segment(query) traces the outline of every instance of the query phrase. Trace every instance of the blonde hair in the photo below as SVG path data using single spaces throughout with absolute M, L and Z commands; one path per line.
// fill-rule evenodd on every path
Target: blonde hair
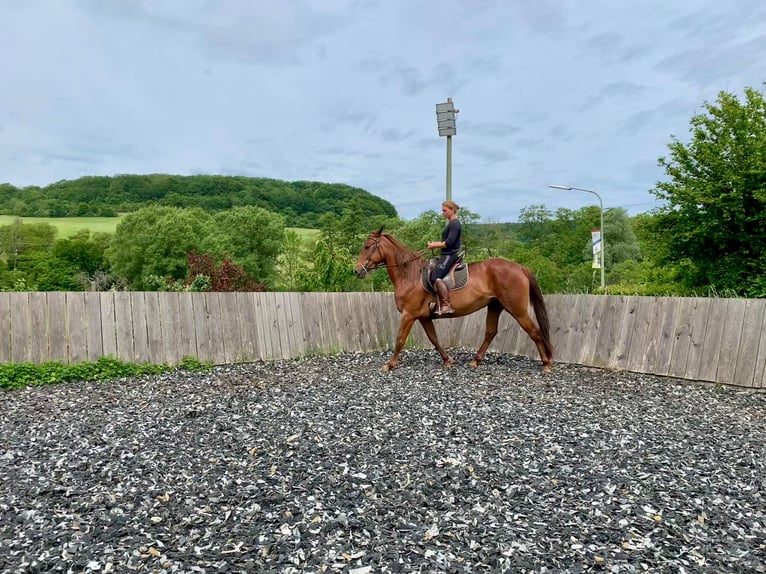
M 452 200 L 447 200 L 441 203 L 442 206 L 452 209 L 456 214 L 460 208 L 457 203 Z

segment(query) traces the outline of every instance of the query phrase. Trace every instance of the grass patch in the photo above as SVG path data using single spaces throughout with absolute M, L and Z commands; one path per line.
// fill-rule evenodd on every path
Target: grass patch
M 17 389 L 26 387 L 77 381 L 107 381 L 132 376 L 155 375 L 178 370 L 183 370 L 195 372 L 208 372 L 212 367 L 212 363 L 202 361 L 193 357 L 184 357 L 182 363 L 176 366 L 127 363 L 110 356 L 100 357 L 96 362 L 88 362 L 70 365 L 57 362 L 48 362 L 40 364 L 24 363 L 0 363 L 0 389 Z
M 45 223 L 50 224 L 58 230 L 58 239 L 66 239 L 85 229 L 93 233 L 114 233 L 117 226 L 124 214 L 114 217 L 69 217 L 57 218 L 35 217 L 20 217 L 9 215 L 0 215 L 0 225 L 13 225 L 19 218 L 23 224 Z M 313 244 L 319 236 L 320 232 L 318 229 L 302 228 L 286 228 L 294 231 L 300 236 L 304 243 Z
M 58 230 L 57 238 L 64 239 L 70 237 L 83 229 L 87 229 L 92 233 L 113 233 L 122 216 L 112 217 L 72 217 L 56 218 L 34 217 L 26 217 L 20 218 L 16 216 L 6 215 L 0 215 L 0 225 L 13 225 L 19 218 L 23 224 L 48 223 Z

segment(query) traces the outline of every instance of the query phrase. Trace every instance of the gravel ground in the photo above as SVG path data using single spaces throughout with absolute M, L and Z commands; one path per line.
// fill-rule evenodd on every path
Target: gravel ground
M 490 353 L 479 370 L 469 370 L 470 351 L 452 350 L 460 366 L 445 372 L 435 352 L 405 351 L 402 366 L 390 374 L 379 372 L 389 353 L 359 354 L 221 367 L 208 374 L 177 373 L 105 383 L 77 383 L 0 392 L 0 572 L 343 572 L 351 574 L 398 572 L 766 572 L 766 395 L 631 373 L 555 365 L 553 375 L 542 375 L 538 361 Z

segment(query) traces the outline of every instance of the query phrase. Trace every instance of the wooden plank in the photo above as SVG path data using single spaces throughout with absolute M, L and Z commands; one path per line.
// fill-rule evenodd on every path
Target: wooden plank
M 700 363 L 699 379 L 707 381 L 716 381 L 720 353 L 727 308 L 729 299 L 713 299 L 711 303 L 703 345 L 703 351 Z
M 354 304 L 355 294 L 349 292 L 339 293 L 337 300 L 338 305 L 336 308 L 337 316 L 341 322 L 341 327 L 346 335 L 345 340 L 349 351 L 357 352 L 361 350 L 361 338 L 362 334 L 361 315 Z
M 148 326 L 149 321 L 147 317 L 147 312 L 145 296 L 145 292 L 130 292 L 130 303 L 132 322 L 132 328 L 134 344 L 134 352 L 135 362 L 142 364 L 150 362 Z
M 319 332 L 319 337 L 317 340 L 318 350 L 327 350 L 331 349 L 334 343 L 334 330 L 329 321 L 332 314 L 332 310 L 329 306 L 326 294 L 314 293 L 312 297 L 315 317 L 320 329 Z
M 565 323 L 568 312 L 567 301 L 568 303 L 567 295 L 549 295 L 545 297 L 550 321 L 550 333 L 552 344 L 554 348 L 554 360 L 560 361 L 560 347 L 563 343 L 564 339 Z
M 609 366 L 616 369 L 626 369 L 631 348 L 632 339 L 634 332 L 634 327 L 639 304 L 640 297 L 634 296 L 620 296 L 620 305 L 622 308 L 622 319 L 619 326 L 619 331 L 616 335 L 616 343 L 612 357 Z
M 376 350 L 386 350 L 391 348 L 396 335 L 396 330 L 398 323 L 398 312 L 392 302 L 392 293 L 376 293 L 376 302 L 375 311 L 376 315 L 379 319 L 379 327 L 376 340 Z
M 739 386 L 748 387 L 760 386 L 760 378 L 755 385 L 755 376 L 759 349 L 764 329 L 764 310 L 766 306 L 766 299 L 747 299 L 742 326 L 742 331 L 735 372 L 734 384 Z
M 582 365 L 592 365 L 595 356 L 601 325 L 601 316 L 606 305 L 606 297 L 602 295 L 586 295 L 586 304 L 582 317 L 582 328 L 581 345 L 578 363 Z
M 48 311 L 47 305 L 46 292 L 29 292 L 30 326 L 31 333 L 29 355 L 29 360 L 36 365 L 50 360 L 49 346 Z M 65 315 L 52 319 L 65 321 Z M 66 362 L 66 355 L 62 358 L 57 358 L 56 360 Z
M 686 373 L 686 369 L 691 339 L 692 324 L 697 302 L 695 298 L 681 298 L 677 300 L 678 308 L 674 323 L 672 351 L 669 360 L 667 374 L 674 377 L 684 377 Z
M 85 360 L 89 362 L 94 362 L 103 356 L 103 323 L 101 313 L 101 302 L 102 294 L 97 292 L 83 292 L 83 298 L 85 307 L 86 323 L 86 334 L 87 348 Z
M 69 353 L 70 345 L 68 327 L 67 303 L 66 301 L 67 293 L 63 292 L 51 292 L 47 294 L 47 313 L 49 314 L 48 327 L 49 360 L 59 361 L 65 363 L 69 361 Z
M 193 307 L 192 317 L 193 319 L 197 358 L 202 361 L 209 361 L 214 362 L 213 353 L 210 340 L 209 323 L 208 319 L 207 300 L 204 293 L 193 293 L 192 301 Z
M 8 292 L 0 292 L 0 363 L 12 362 L 12 353 L 11 336 L 12 332 L 11 323 L 11 311 L 10 296 Z
M 359 323 L 359 342 L 361 347 L 366 351 L 370 351 L 375 348 L 375 344 L 377 339 L 376 332 L 378 328 L 379 317 L 375 313 L 374 309 L 375 305 L 375 298 L 369 297 L 370 293 L 361 292 L 357 292 L 352 299 L 357 315 L 357 320 Z M 444 338 L 448 338 L 446 334 Z
M 74 364 L 81 363 L 88 360 L 87 342 L 88 334 L 88 327 L 84 292 L 70 292 L 66 294 L 66 315 L 68 319 L 69 346 L 68 351 L 68 362 Z
M 759 340 L 755 362 L 753 381 L 753 388 L 766 388 L 766 310 L 764 310 L 763 324 L 760 332 L 758 336 Z
M 360 327 L 360 340 L 361 350 L 366 351 L 370 351 L 374 346 L 374 337 L 373 333 L 377 330 L 377 321 L 371 306 L 365 303 L 365 300 L 370 301 L 367 297 L 367 293 L 360 292 L 355 294 L 353 301 L 354 308 L 357 314 Z M 449 340 L 448 330 L 445 330 L 445 339 Z M 444 326 L 449 327 L 449 322 Z
M 316 293 L 301 293 L 301 300 L 302 312 L 304 320 L 304 327 L 307 352 L 313 354 L 318 352 L 322 349 L 326 348 L 326 335 L 324 332 L 322 316 L 322 307 L 317 300 Z
M 716 382 L 727 384 L 734 384 L 738 354 L 740 349 L 741 339 L 747 301 L 746 299 L 729 299 L 722 332 L 721 342 L 718 362 L 716 366 Z
M 24 292 L 10 292 L 11 322 L 12 351 L 11 354 L 12 362 L 30 362 L 30 343 L 31 339 L 30 326 L 30 317 L 29 298 L 28 293 Z
M 271 335 L 269 321 L 269 314 L 267 302 L 269 294 L 265 293 L 254 293 L 255 314 L 259 345 L 259 359 L 264 360 L 274 358 L 274 352 L 271 340 Z
M 237 300 L 239 293 L 235 292 L 223 292 L 218 294 L 218 298 L 220 307 L 220 324 L 225 360 L 227 364 L 239 363 L 244 361 L 242 331 Z
M 339 327 L 337 305 L 338 293 L 327 293 L 323 295 L 326 299 L 326 304 L 323 304 L 323 308 L 325 309 L 324 318 L 328 327 L 327 333 L 328 337 L 328 349 L 332 353 L 336 353 L 348 350 L 343 341 L 342 335 L 339 331 Z
M 276 304 L 276 300 L 273 293 L 267 292 L 263 294 L 260 311 L 261 311 L 265 336 L 268 338 L 270 353 L 268 359 L 280 359 L 282 356 L 281 342 L 278 329 L 278 322 Z
M 560 335 L 559 349 L 558 356 L 559 361 L 570 363 L 577 363 L 579 356 L 580 333 L 582 313 L 585 302 L 585 298 L 572 295 L 568 297 L 568 308 L 564 310 L 562 318 L 564 322 L 564 328 Z M 528 336 L 522 331 L 520 337 Z
M 280 325 L 280 329 L 285 331 L 287 343 L 287 358 L 294 358 L 298 356 L 299 352 L 299 347 L 297 334 L 295 331 L 295 323 L 293 317 L 293 311 L 292 307 L 294 302 L 289 292 L 281 292 L 282 308 L 284 318 Z
M 642 349 L 636 349 L 636 333 L 633 334 L 633 347 L 628 355 L 628 370 L 644 373 L 651 373 L 658 358 L 660 353 L 659 345 L 661 345 L 663 316 L 664 308 L 659 303 L 659 299 L 651 298 L 652 303 L 646 326 L 646 330 L 643 336 L 644 341 Z
M 268 292 L 267 296 L 269 327 L 272 343 L 274 346 L 274 358 L 280 359 L 285 358 L 289 358 L 289 344 L 286 331 L 282 327 L 285 321 L 284 312 L 284 303 L 282 297 L 273 292 Z
M 193 292 L 176 293 L 179 313 L 180 334 L 179 341 L 179 348 L 182 361 L 184 357 L 191 357 L 203 361 L 210 360 L 202 358 L 198 346 L 196 312 L 199 307 L 202 307 L 201 312 L 204 318 L 205 311 L 204 298 L 199 293 Z
M 306 351 L 306 345 L 304 337 L 304 332 L 302 308 L 300 300 L 300 293 L 294 292 L 290 292 L 286 294 L 289 300 L 289 308 L 291 316 L 291 331 L 293 348 L 291 354 L 295 358 L 305 355 Z M 366 309 L 368 307 L 361 307 Z
M 115 358 L 118 357 L 116 316 L 114 292 L 105 292 L 99 297 L 100 305 L 100 313 L 102 324 L 102 343 L 103 355 Z
M 642 296 L 638 298 L 633 325 L 633 332 L 628 353 L 625 369 L 630 371 L 641 372 L 646 352 L 646 347 L 653 307 L 656 299 Z
M 600 316 L 599 331 L 591 365 L 604 368 L 613 366 L 615 350 L 618 342 L 621 328 L 623 313 L 623 300 L 618 296 L 601 296 L 603 300 L 603 309 Z
M 661 343 L 657 362 L 655 367 L 654 374 L 665 376 L 669 373 L 671 358 L 672 360 L 673 347 L 675 340 L 675 327 L 677 315 L 681 306 L 681 299 L 666 297 L 661 299 L 662 305 L 664 308 L 664 313 L 661 334 Z
M 147 292 L 144 294 L 145 308 L 147 322 L 148 359 L 151 364 L 168 364 L 168 359 L 165 353 L 163 338 L 163 331 L 162 318 L 159 305 L 159 298 L 160 292 Z
M 257 331 L 255 307 L 253 293 L 249 292 L 237 293 L 237 307 L 241 324 L 241 345 L 243 360 L 250 362 L 258 360 L 259 356 L 259 344 Z
M 114 292 L 114 310 L 117 345 L 116 357 L 121 360 L 127 362 L 135 362 L 135 358 L 133 334 L 133 320 L 131 308 L 131 303 L 132 297 L 130 292 Z
M 694 311 L 692 317 L 692 324 L 691 328 L 686 371 L 684 378 L 695 380 L 699 380 L 700 376 L 700 371 L 704 348 L 704 341 L 706 334 L 712 299 L 706 298 L 696 298 Z
M 157 292 L 157 322 L 160 326 L 161 330 L 161 351 L 164 358 L 164 362 L 170 365 L 176 365 L 182 362 L 183 356 L 181 349 L 181 325 L 179 301 L 179 294 L 174 292 Z
M 228 359 L 225 347 L 225 337 L 222 310 L 220 299 L 224 293 L 214 292 L 208 292 L 203 294 L 207 297 L 207 305 L 209 326 L 209 330 L 211 338 L 211 347 L 213 351 L 213 360 L 215 364 L 226 364 Z

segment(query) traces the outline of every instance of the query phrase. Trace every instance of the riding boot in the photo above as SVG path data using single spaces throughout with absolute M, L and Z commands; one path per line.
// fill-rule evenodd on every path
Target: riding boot
M 454 308 L 451 305 L 449 295 L 449 290 L 445 282 L 441 279 L 437 279 L 435 282 L 435 287 L 438 293 L 440 302 L 440 307 L 437 314 L 442 315 L 451 314 L 455 312 Z

